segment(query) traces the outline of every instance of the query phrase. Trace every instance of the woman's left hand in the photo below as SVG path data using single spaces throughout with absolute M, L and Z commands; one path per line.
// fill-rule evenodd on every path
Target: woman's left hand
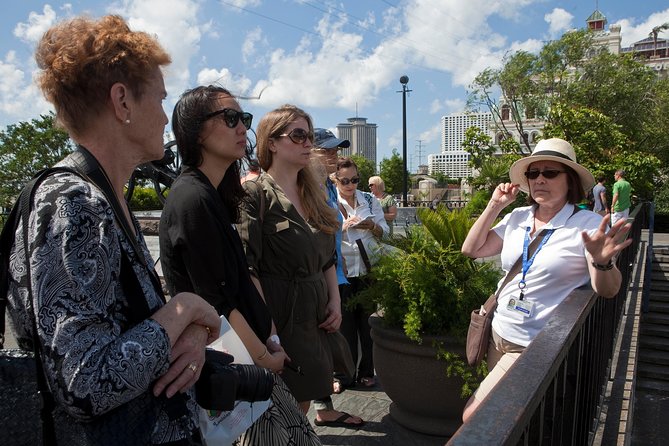
M 330 333 L 334 332 L 338 330 L 340 326 L 342 318 L 341 311 L 341 306 L 340 302 L 334 302 L 330 299 L 326 307 L 326 317 L 325 321 L 320 324 L 318 327 Z
M 186 391 L 195 384 L 200 375 L 201 370 L 205 360 L 205 349 L 209 333 L 207 329 L 203 326 L 198 324 L 190 324 L 181 334 L 174 345 L 171 352 L 171 363 L 167 372 L 156 381 L 153 389 L 154 395 L 159 396 L 166 388 L 166 397 L 171 397 L 178 392 L 182 393 Z
M 626 239 L 628 233 L 631 228 L 631 224 L 626 224 L 625 220 L 621 220 L 617 222 L 607 231 L 608 226 L 610 219 L 610 214 L 607 214 L 602 220 L 598 229 L 592 236 L 589 236 L 586 231 L 581 232 L 586 249 L 595 263 L 603 265 L 607 264 L 612 258 L 632 243 L 632 239 Z

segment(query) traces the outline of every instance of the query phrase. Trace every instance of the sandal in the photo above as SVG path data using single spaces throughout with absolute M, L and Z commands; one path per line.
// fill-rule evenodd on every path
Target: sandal
M 353 416 L 345 412 L 341 412 L 341 416 L 334 420 L 328 421 L 315 419 L 313 423 L 317 426 L 334 427 L 357 429 L 361 427 L 365 424 L 364 420 L 358 423 L 350 422 L 346 422 L 347 419 L 353 418 Z
M 376 379 L 373 377 L 364 377 L 359 379 L 359 381 L 363 386 L 368 388 L 375 387 L 377 383 L 376 384 Z

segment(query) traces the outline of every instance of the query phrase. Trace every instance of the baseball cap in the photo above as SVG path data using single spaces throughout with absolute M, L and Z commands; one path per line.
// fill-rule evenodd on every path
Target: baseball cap
M 341 139 L 337 138 L 331 131 L 323 128 L 314 128 L 314 139 L 313 143 L 314 147 L 317 147 L 325 149 L 334 149 L 339 147 L 346 148 L 350 147 L 350 140 Z

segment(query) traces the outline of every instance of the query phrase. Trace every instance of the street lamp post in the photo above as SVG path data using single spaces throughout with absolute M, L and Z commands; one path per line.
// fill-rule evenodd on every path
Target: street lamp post
M 407 207 L 407 186 L 408 182 L 407 173 L 407 142 L 406 119 L 406 93 L 411 91 L 407 87 L 409 80 L 408 76 L 404 75 L 400 77 L 400 82 L 402 85 L 402 101 L 403 109 L 402 107 L 403 127 L 403 207 Z

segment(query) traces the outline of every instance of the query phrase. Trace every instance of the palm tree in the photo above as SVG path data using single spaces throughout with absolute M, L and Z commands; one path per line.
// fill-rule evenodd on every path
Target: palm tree
M 649 36 L 653 38 L 654 45 L 654 49 L 653 58 L 657 57 L 657 38 L 659 33 L 666 30 L 669 30 L 669 22 L 665 22 L 664 24 L 654 27 L 649 35 Z

